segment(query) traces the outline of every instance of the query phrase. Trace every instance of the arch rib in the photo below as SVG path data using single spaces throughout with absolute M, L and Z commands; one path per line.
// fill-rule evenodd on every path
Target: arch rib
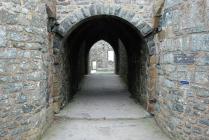
M 152 35 L 153 37 L 153 29 L 137 15 L 134 13 L 130 11 L 124 9 L 119 5 L 105 5 L 95 4 L 97 5 L 92 5 L 84 7 L 78 10 L 76 10 L 66 17 L 58 26 L 53 29 L 53 31 L 64 37 L 72 31 L 72 29 L 82 21 L 88 18 L 95 16 L 99 16 L 103 15 L 110 16 L 114 16 L 122 19 L 126 21 L 132 25 L 137 29 L 138 29 L 147 42 L 148 49 L 150 50 L 150 55 L 153 55 L 155 52 L 154 41 L 146 38 L 151 38 L 148 36 Z

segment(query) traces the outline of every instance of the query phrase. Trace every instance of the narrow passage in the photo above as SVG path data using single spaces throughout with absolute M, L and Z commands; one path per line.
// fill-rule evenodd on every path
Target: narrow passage
M 111 74 L 93 74 L 85 76 L 81 84 L 80 90 L 75 96 L 72 102 L 67 105 L 60 113 L 55 116 L 54 122 L 43 137 L 42 140 L 169 140 L 169 138 L 159 129 L 154 120 L 144 109 L 131 98 L 129 93 L 125 85 L 117 75 Z

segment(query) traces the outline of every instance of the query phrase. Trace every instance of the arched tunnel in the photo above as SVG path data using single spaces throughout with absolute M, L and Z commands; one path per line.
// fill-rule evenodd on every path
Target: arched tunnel
M 147 79 L 148 75 L 147 70 L 149 58 L 148 48 L 146 42 L 138 29 L 132 25 L 127 21 L 121 18 L 114 16 L 110 16 L 102 15 L 100 16 L 94 16 L 86 19 L 74 26 L 72 30 L 68 31 L 62 42 L 61 53 L 60 57 L 62 58 L 61 74 L 62 76 L 62 87 L 61 91 L 62 97 L 62 104 L 67 104 L 79 88 L 79 84 L 82 79 L 83 75 L 89 74 L 88 66 L 89 52 L 94 43 L 100 40 L 103 40 L 107 42 L 112 46 L 115 53 L 116 60 L 115 73 L 121 77 L 127 85 L 128 88 L 133 97 L 142 104 L 146 106 L 147 90 Z
M 54 109 L 56 121 L 54 125 L 49 129 L 48 133 L 44 136 L 43 140 L 48 139 L 54 140 L 59 139 L 95 139 L 107 139 L 107 137 L 112 137 L 108 139 L 129 139 L 131 137 L 135 139 L 141 138 L 144 139 L 152 139 L 153 135 L 158 139 L 168 140 L 157 127 L 152 117 L 154 105 L 151 101 L 155 89 L 150 87 L 151 84 L 155 85 L 150 72 L 152 68 L 151 57 L 148 40 L 152 37 L 152 32 L 148 32 L 146 35 L 131 24 L 128 21 L 116 16 L 99 15 L 87 18 L 70 27 L 70 30 L 68 30 L 61 40 L 61 46 L 57 55 L 60 61 L 56 65 L 61 88 L 60 89 L 58 98 L 55 96 L 54 101 Z M 94 44 L 99 41 L 104 41 L 111 46 L 115 53 L 114 61 L 115 67 L 114 66 L 115 73 L 107 73 L 91 74 L 89 68 L 89 58 L 90 51 Z M 57 110 L 56 105 L 60 103 L 61 110 Z M 143 131 L 143 136 L 139 132 Z M 142 28 L 146 25 L 142 24 Z M 57 89 L 55 85 L 55 91 Z

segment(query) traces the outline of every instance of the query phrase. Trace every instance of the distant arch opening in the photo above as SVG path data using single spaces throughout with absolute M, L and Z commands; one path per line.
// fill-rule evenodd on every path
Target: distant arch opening
M 111 45 L 107 42 L 103 40 L 99 40 L 101 41 L 96 42 L 91 48 L 89 52 L 89 71 L 91 74 L 95 73 L 99 74 L 100 73 L 114 73 L 115 71 L 115 53 Z

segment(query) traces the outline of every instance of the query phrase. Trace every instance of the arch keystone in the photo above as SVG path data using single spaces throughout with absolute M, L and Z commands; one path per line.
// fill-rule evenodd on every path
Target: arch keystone
M 110 5 L 105 5 L 104 6 L 103 5 L 104 9 L 103 13 L 104 11 L 104 15 L 109 15 L 110 11 Z

